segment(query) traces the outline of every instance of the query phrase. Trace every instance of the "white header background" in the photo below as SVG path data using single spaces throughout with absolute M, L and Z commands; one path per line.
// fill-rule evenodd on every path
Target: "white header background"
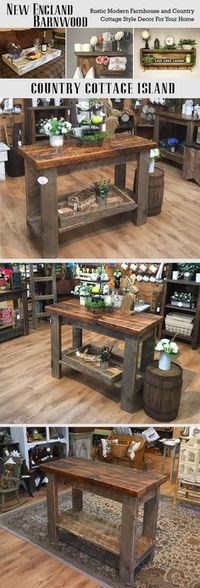
M 88 17 L 88 27 L 105 27 L 106 25 L 110 27 L 119 28 L 130 26 L 145 27 L 167 27 L 171 28 L 179 26 L 191 28 L 200 26 L 200 12 L 199 1 L 195 0 L 191 2 L 188 0 L 173 1 L 173 0 L 155 2 L 147 0 L 142 1 L 126 0 L 123 5 L 119 0 L 85 0 L 82 2 L 79 0 L 75 0 L 67 4 L 61 0 L 48 2 L 48 0 L 41 0 L 38 3 L 33 0 L 26 1 L 18 0 L 18 2 L 9 2 L 1 0 L 1 27 L 10 28 L 14 28 L 33 27 L 33 9 L 35 5 L 46 7 L 46 17 L 48 13 L 49 6 L 73 6 L 73 17 Z M 8 4 L 13 7 L 13 15 L 8 14 Z M 28 12 L 27 16 L 21 14 L 24 6 Z M 95 11 L 105 11 L 99 14 Z M 166 13 L 161 13 L 163 9 Z M 145 15 L 145 10 L 148 11 Z

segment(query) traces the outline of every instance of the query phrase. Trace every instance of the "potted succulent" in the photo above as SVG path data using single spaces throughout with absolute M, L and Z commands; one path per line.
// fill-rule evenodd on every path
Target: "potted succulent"
M 56 117 L 51 117 L 50 119 L 46 119 L 43 123 L 39 131 L 50 137 L 49 138 L 50 146 L 55 147 L 59 147 L 63 145 L 64 140 L 64 136 L 68 134 L 71 130 L 72 125 L 62 117 L 59 119 Z
M 103 369 L 108 369 L 109 365 L 109 361 L 111 357 L 112 346 L 110 349 L 108 346 L 104 346 L 100 349 L 99 353 L 100 359 L 100 367 Z
M 107 205 L 107 198 L 110 186 L 110 180 L 102 180 L 94 182 L 91 188 L 95 194 L 96 197 L 96 201 L 99 206 L 104 207 Z
M 193 39 L 180 39 L 179 44 L 182 48 L 183 50 L 187 51 L 191 51 L 194 47 L 196 45 L 196 41 Z
M 160 355 L 158 365 L 159 369 L 163 370 L 165 371 L 170 370 L 172 358 L 177 357 L 179 353 L 179 349 L 173 338 L 172 340 L 166 339 L 161 339 L 157 344 L 154 349 L 159 352 L 160 352 Z

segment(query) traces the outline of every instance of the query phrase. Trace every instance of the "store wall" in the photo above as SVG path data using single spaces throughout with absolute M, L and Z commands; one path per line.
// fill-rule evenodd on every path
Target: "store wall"
M 148 69 L 144 71 L 140 64 L 140 49 L 144 47 L 145 44 L 141 37 L 142 29 L 135 29 L 134 34 L 134 74 L 136 78 L 154 79 L 179 79 L 184 78 L 186 83 L 192 79 L 200 77 L 200 29 L 174 29 L 164 28 L 160 29 L 156 28 L 149 29 L 151 34 L 149 41 L 150 48 L 153 48 L 155 39 L 158 38 L 161 45 L 164 45 L 166 37 L 173 36 L 177 45 L 181 38 L 188 38 L 195 39 L 197 44 L 196 46 L 196 65 L 191 69 L 181 69 L 179 70 L 175 68 L 171 69 Z
M 69 29 L 67 32 L 67 78 L 73 78 L 77 65 L 77 59 L 74 53 L 74 43 L 88 43 L 93 35 L 101 35 L 104 31 L 108 32 L 112 34 L 118 30 L 112 29 L 107 28 L 103 29 L 96 28 L 94 29 Z M 130 39 L 124 44 L 128 59 L 126 72 L 122 72 L 122 77 L 128 77 L 132 78 L 133 74 L 133 33 L 132 29 L 126 29 L 126 31 L 130 32 Z

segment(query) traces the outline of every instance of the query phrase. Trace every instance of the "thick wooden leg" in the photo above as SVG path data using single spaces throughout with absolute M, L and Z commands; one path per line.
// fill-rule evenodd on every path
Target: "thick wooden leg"
M 135 192 L 134 199 L 137 204 L 137 209 L 133 213 L 133 219 L 134 223 L 138 226 L 145 224 L 147 219 L 148 203 L 148 194 L 149 172 L 149 168 L 150 156 L 149 151 L 141 151 L 138 156 L 137 175 Z
M 52 376 L 58 379 L 62 378 L 62 367 L 60 362 L 61 358 L 61 324 L 62 320 L 61 317 L 60 317 L 56 315 L 52 315 L 51 320 L 51 358 Z
M 136 537 L 137 523 L 138 507 L 138 503 L 137 499 L 126 495 L 123 499 L 122 510 L 121 542 L 120 543 L 120 556 L 119 571 L 120 579 L 124 582 L 130 584 L 134 581 L 135 561 L 135 549 Z
M 75 327 L 73 327 L 72 330 L 72 341 L 73 349 L 77 349 L 81 347 L 82 345 L 82 329 Z
M 48 181 L 46 184 L 40 185 L 41 209 L 41 234 L 42 254 L 43 258 L 49 258 L 58 256 L 59 241 L 58 228 L 58 208 L 57 185 L 57 172 L 55 168 L 47 170 L 41 170 L 41 173 L 38 175 L 44 176 Z
M 57 542 L 57 528 L 56 526 L 58 514 L 58 488 L 56 476 L 53 474 L 48 473 L 47 495 L 47 504 L 48 526 L 48 537 L 50 542 L 54 544 L 58 543 Z
M 22 292 L 22 298 L 23 312 L 24 330 L 24 335 L 28 335 L 29 333 L 29 324 L 28 307 L 28 302 L 26 292 Z
M 137 369 L 138 359 L 139 345 L 139 341 L 127 337 L 125 340 L 124 356 L 123 367 L 122 386 L 121 395 L 121 408 L 126 411 L 132 413 L 136 409 L 137 405 L 136 375 Z
M 115 171 L 114 182 L 115 186 L 116 186 L 121 189 L 125 188 L 126 182 L 126 165 L 124 162 L 123 164 L 119 164 L 115 166 Z
M 40 216 L 40 187 L 38 183 L 36 178 L 35 171 L 25 159 L 25 179 L 26 201 L 26 208 L 27 228 L 28 236 L 33 237 L 33 233 L 32 233 L 30 225 L 28 223 L 36 218 Z
M 74 511 L 81 511 L 83 506 L 83 494 L 81 489 L 73 488 L 72 489 L 72 507 Z
M 142 347 L 141 364 L 140 368 L 142 373 L 146 372 L 145 371 L 146 366 L 153 361 L 154 357 L 154 349 L 156 342 L 156 334 L 155 329 L 154 331 L 143 343 Z
M 158 488 L 155 492 L 155 496 L 149 500 L 146 501 L 144 505 L 143 531 L 143 536 L 144 536 L 152 540 L 154 540 L 156 536 L 157 520 L 158 515 L 159 495 L 159 490 Z M 154 553 L 154 548 L 152 545 L 152 552 L 150 558 L 153 559 Z

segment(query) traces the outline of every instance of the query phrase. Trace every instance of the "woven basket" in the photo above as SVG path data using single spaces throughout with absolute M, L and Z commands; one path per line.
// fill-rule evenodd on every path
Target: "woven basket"
M 126 444 L 112 443 L 111 448 L 111 453 L 113 457 L 122 458 L 126 456 L 128 448 L 128 444 Z

